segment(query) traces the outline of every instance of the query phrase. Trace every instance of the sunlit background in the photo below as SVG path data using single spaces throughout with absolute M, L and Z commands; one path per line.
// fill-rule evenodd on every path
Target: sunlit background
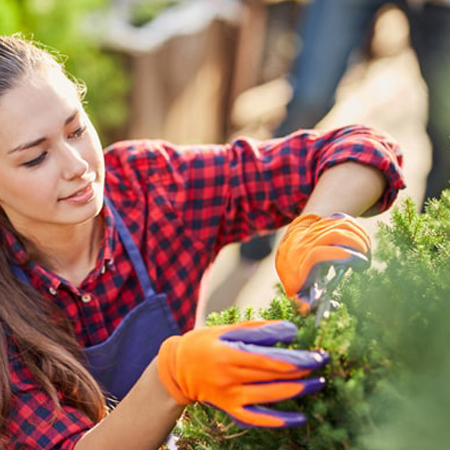
M 287 77 L 293 58 L 302 45 L 294 30 L 297 15 L 302 13 L 302 1 L 225 0 L 72 0 L 63 2 L 55 0 L 0 0 L 0 34 L 20 33 L 55 48 L 67 57 L 66 69 L 88 85 L 87 108 L 99 130 L 104 144 L 126 138 L 160 138 L 181 144 L 225 142 L 240 134 L 261 138 L 269 138 L 283 118 L 286 106 L 291 94 Z M 354 63 L 340 84 L 335 107 L 317 126 L 324 128 L 354 123 L 376 126 L 389 133 L 400 142 L 405 153 L 405 174 L 408 187 L 400 196 L 411 196 L 420 205 L 430 164 L 430 146 L 425 130 L 427 91 L 419 72 L 415 53 L 410 49 L 408 22 L 398 8 L 388 7 L 381 11 L 362 52 L 354 56 Z M 230 245 L 219 257 L 205 286 L 204 298 L 215 294 L 217 304 L 236 301 L 238 305 L 265 305 L 273 296 L 273 286 L 277 279 L 272 255 L 265 259 L 247 283 L 248 272 L 233 273 L 238 261 L 237 245 Z M 373 236 L 378 220 L 388 220 L 389 212 L 374 219 L 361 219 Z M 239 294 L 232 286 L 243 286 Z

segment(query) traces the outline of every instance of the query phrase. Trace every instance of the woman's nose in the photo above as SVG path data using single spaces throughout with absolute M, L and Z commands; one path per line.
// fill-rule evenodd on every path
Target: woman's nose
M 63 167 L 63 177 L 68 180 L 80 177 L 84 175 L 88 170 L 89 166 L 88 162 L 84 159 L 77 148 L 68 144 L 64 144 L 62 155 Z

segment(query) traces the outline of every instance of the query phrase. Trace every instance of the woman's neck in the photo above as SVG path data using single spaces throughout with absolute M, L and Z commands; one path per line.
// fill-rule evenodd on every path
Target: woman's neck
M 53 229 L 49 229 L 44 233 L 40 233 L 39 237 L 35 236 L 25 236 L 30 244 L 25 244 L 31 259 L 61 276 L 75 285 L 80 285 L 89 273 L 94 269 L 97 259 L 103 234 L 103 219 L 100 214 L 92 220 L 86 223 L 74 226 L 60 227 Z

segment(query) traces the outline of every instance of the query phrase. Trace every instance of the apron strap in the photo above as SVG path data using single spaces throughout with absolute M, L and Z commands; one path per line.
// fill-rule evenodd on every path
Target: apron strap
M 153 287 L 145 265 L 140 252 L 135 243 L 128 229 L 124 223 L 121 217 L 107 196 L 105 194 L 105 202 L 112 211 L 116 224 L 119 235 L 133 264 L 141 285 L 142 289 L 150 295 L 156 294 Z
M 26 284 L 30 284 L 29 278 L 28 277 L 24 271 L 23 269 L 16 265 L 11 263 L 9 263 L 10 268 L 15 278 L 21 281 Z

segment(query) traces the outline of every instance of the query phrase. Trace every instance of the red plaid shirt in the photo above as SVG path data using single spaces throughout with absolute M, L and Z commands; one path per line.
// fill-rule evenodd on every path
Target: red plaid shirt
M 324 133 L 313 131 L 299 131 L 288 138 L 263 141 L 240 139 L 228 145 L 206 146 L 175 146 L 166 142 L 142 140 L 116 143 L 106 150 L 106 192 L 122 216 L 143 256 L 156 292 L 165 292 L 173 315 L 181 330 L 186 331 L 193 327 L 201 278 L 204 272 L 224 245 L 245 238 L 258 231 L 274 229 L 285 225 L 300 213 L 321 173 L 329 167 L 349 160 L 378 167 L 386 176 L 388 186 L 380 202 L 380 210 L 387 208 L 404 185 L 400 168 L 401 160 L 396 144 L 384 136 L 366 128 L 355 126 Z M 127 313 L 143 300 L 138 280 L 115 228 L 111 211 L 105 206 L 102 211 L 106 224 L 102 246 L 96 266 L 80 286 L 75 286 L 34 262 L 23 266 L 33 285 L 51 301 L 57 303 L 71 319 L 81 346 L 89 346 L 104 341 L 118 325 Z M 55 412 L 51 401 L 38 385 L 20 357 L 11 350 L 10 364 L 13 393 L 9 428 L 11 439 L 8 450 L 72 449 L 76 441 L 94 424 L 82 413 L 66 405 L 51 422 Z M 14 236 L 3 232 L 5 244 L 14 261 L 23 265 L 26 258 L 24 250 Z

